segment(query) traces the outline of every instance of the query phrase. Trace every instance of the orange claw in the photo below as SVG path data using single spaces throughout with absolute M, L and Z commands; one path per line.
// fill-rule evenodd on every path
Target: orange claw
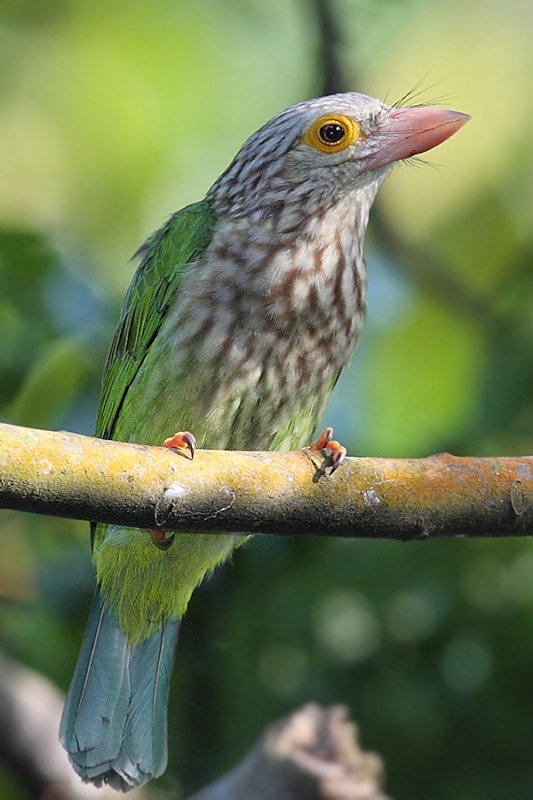
M 196 440 L 194 435 L 188 431 L 180 431 L 175 433 L 170 437 L 164 440 L 163 445 L 165 447 L 173 449 L 188 449 L 190 453 L 191 461 L 194 457 L 196 446 Z
M 320 435 L 316 441 L 309 446 L 310 451 L 323 451 L 329 461 L 330 471 L 330 476 L 334 473 L 342 463 L 346 457 L 347 451 L 345 447 L 341 445 L 338 441 L 333 439 L 333 427 L 327 427 Z

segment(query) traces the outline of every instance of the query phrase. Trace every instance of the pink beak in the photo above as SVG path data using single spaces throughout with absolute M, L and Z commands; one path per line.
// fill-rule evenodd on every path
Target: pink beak
M 400 108 L 392 110 L 386 120 L 369 139 L 375 137 L 376 151 L 367 158 L 366 167 L 370 169 L 375 169 L 390 163 L 411 157 L 431 149 L 443 142 L 454 134 L 470 119 L 469 115 L 460 112 L 432 107 L 419 106 L 408 108 Z

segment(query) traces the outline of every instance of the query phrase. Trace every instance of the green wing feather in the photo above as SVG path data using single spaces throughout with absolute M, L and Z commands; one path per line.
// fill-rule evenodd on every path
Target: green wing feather
M 134 573 L 144 563 L 150 578 L 150 569 L 161 555 L 150 543 L 146 554 L 147 534 L 131 529 L 125 550 L 127 563 L 134 563 L 133 573 L 128 576 L 119 559 L 121 548 L 105 549 L 106 525 L 92 526 L 91 535 L 96 559 L 100 557 L 99 588 L 61 723 L 61 739 L 77 772 L 82 778 L 99 784 L 104 782 L 124 791 L 164 772 L 167 758 L 166 717 L 170 675 L 179 626 L 178 613 L 164 615 L 157 590 L 170 585 L 169 581 L 148 581 L 151 590 L 132 614 L 135 624 L 127 631 L 119 621 L 104 589 L 108 573 L 113 587 L 123 584 L 126 595 L 134 600 L 142 594 L 142 581 Z M 202 201 L 178 212 L 146 242 L 139 254 L 142 260 L 128 292 L 106 365 L 96 431 L 98 436 L 110 439 L 114 436 L 125 400 L 168 311 L 180 290 L 180 280 L 185 267 L 193 263 L 210 242 L 215 224 L 215 213 L 208 201 Z M 200 576 L 190 586 L 186 584 L 176 603 L 182 609 Z M 154 607 L 161 611 L 156 625 L 146 626 Z
M 126 395 L 144 359 L 179 288 L 184 267 L 195 261 L 211 240 L 216 221 L 215 211 L 209 201 L 205 200 L 188 206 L 175 213 L 166 224 L 148 239 L 138 253 L 142 259 L 126 297 L 104 371 L 102 390 L 96 426 L 96 436 L 103 438 L 112 438 Z

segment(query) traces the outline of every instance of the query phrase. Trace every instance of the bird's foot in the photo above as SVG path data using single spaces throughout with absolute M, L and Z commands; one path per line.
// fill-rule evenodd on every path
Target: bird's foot
M 196 446 L 196 440 L 194 435 L 188 431 L 180 431 L 175 433 L 163 441 L 162 446 L 172 449 L 182 450 L 187 449 L 190 453 L 191 461 L 194 457 Z M 167 550 L 172 543 L 175 534 L 172 532 L 168 533 L 160 529 L 151 529 L 149 532 L 156 547 L 163 550 Z
M 163 441 L 162 446 L 172 449 L 179 449 L 177 450 L 189 449 L 191 461 L 193 459 L 196 449 L 196 440 L 194 435 L 188 431 L 180 431 L 175 433 Z
M 333 427 L 327 427 L 320 435 L 317 440 L 310 445 L 308 449 L 312 451 L 322 452 L 325 456 L 327 461 L 326 466 L 321 469 L 324 473 L 329 467 L 331 476 L 335 472 L 345 459 L 347 452 L 346 448 L 337 441 L 333 439 Z

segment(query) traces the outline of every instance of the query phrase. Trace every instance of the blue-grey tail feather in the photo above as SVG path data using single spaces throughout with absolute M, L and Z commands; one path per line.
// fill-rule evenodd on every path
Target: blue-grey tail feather
M 139 644 L 129 645 L 114 613 L 106 607 L 97 589 L 78 661 L 66 701 L 60 727 L 60 739 L 76 771 L 83 780 L 99 785 L 106 783 L 121 791 L 127 791 L 163 773 L 167 762 L 167 711 L 170 680 L 179 630 L 179 621 L 170 622 Z

